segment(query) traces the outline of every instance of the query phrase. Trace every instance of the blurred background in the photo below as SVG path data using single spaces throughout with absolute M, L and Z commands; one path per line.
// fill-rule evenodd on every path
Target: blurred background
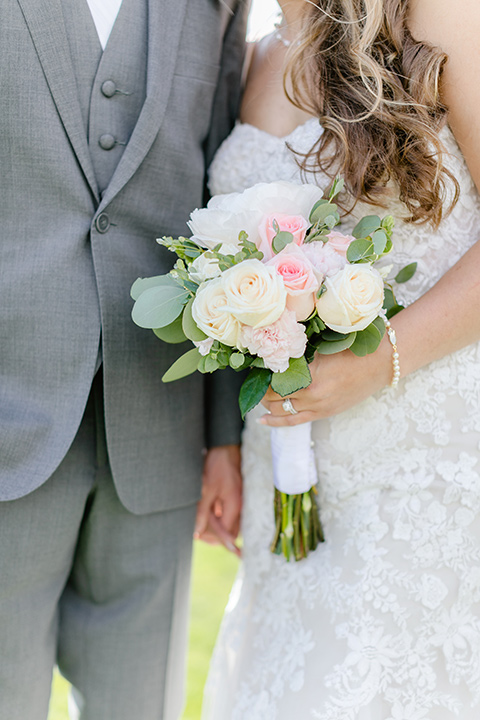
M 239 563 L 235 557 L 222 548 L 195 542 L 194 551 L 189 648 L 187 674 L 187 694 L 185 710 L 182 720 L 199 720 L 200 716 L 203 688 L 208 670 L 208 665 L 221 619 Z M 248 24 L 247 39 L 252 42 L 272 31 L 275 22 L 278 18 L 279 8 L 276 0 L 253 0 Z M 67 703 L 69 684 L 56 672 L 54 676 L 50 709 L 48 720 L 68 720 Z

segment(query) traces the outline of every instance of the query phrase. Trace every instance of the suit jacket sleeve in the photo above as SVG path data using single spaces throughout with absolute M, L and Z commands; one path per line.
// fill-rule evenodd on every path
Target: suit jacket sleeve
M 222 61 L 222 68 L 215 98 L 210 133 L 204 150 L 208 167 L 218 146 L 230 132 L 238 115 L 241 92 L 241 79 L 245 48 L 246 21 L 250 4 L 249 0 L 240 0 L 228 24 L 225 34 Z M 238 394 L 245 375 L 226 369 L 206 376 L 206 441 L 207 447 L 239 443 L 243 424 L 241 418 L 238 403 Z

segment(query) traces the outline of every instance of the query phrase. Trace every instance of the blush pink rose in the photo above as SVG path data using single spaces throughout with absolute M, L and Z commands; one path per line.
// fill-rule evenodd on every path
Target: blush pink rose
M 268 326 L 256 329 L 249 326 L 242 326 L 241 343 L 252 354 L 263 358 L 265 366 L 274 372 L 283 372 L 288 369 L 290 358 L 298 358 L 304 355 L 307 339 L 304 326 L 296 321 L 295 313 L 286 309 L 277 321 Z
M 338 231 L 332 231 L 327 235 L 328 239 L 328 246 L 335 251 L 344 258 L 346 258 L 347 250 L 349 246 L 355 239 L 352 235 L 347 235 L 343 234 Z
M 305 320 L 313 311 L 315 304 L 315 294 L 319 287 L 319 282 L 316 276 L 312 265 L 305 255 L 302 249 L 296 245 L 290 244 L 265 264 L 274 267 L 278 274 L 282 276 L 287 293 L 286 307 L 295 313 L 297 321 Z
M 301 245 L 304 240 L 306 232 L 310 224 L 302 215 L 292 215 L 278 213 L 264 216 L 258 228 L 259 238 L 256 243 L 259 250 L 263 252 L 264 260 L 270 260 L 273 256 L 272 243 L 277 231 L 274 226 L 275 222 L 281 231 L 285 231 L 291 233 L 294 239 L 293 242 L 297 245 Z

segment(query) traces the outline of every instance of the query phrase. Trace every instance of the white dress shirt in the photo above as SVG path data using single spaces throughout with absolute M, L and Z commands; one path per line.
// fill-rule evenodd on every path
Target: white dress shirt
M 98 34 L 102 48 L 104 50 L 121 6 L 122 0 L 87 0 Z

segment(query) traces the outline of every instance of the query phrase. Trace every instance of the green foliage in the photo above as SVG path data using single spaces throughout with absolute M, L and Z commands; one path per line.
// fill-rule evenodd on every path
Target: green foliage
M 412 278 L 416 271 L 417 267 L 417 262 L 413 262 L 400 270 L 397 274 L 394 279 L 398 284 L 406 282 Z
M 351 347 L 356 339 L 357 333 L 354 332 L 347 335 L 338 335 L 342 339 L 330 340 L 324 340 L 324 334 L 322 334 L 322 340 L 315 346 L 318 353 L 325 355 L 335 354 Z
M 278 254 L 280 252 L 289 244 L 293 242 L 294 238 L 292 233 L 285 231 L 278 231 L 273 239 L 272 244 L 272 248 L 274 252 Z
M 345 185 L 343 178 L 337 176 L 332 184 L 332 186 L 329 192 L 329 199 L 332 200 L 344 189 L 344 185 Z
M 366 216 L 359 221 L 353 230 L 352 234 L 355 238 L 360 239 L 367 238 L 371 236 L 375 231 L 381 227 L 381 221 L 379 217 L 375 215 Z
M 312 380 L 310 370 L 304 356 L 300 358 L 294 358 L 290 359 L 289 366 L 287 370 L 281 373 L 273 373 L 271 380 L 271 385 L 273 390 L 280 395 L 284 397 L 308 386 Z
M 256 367 L 251 369 L 241 387 L 239 395 L 239 405 L 242 418 L 259 403 L 267 391 L 270 384 L 273 373 L 269 370 Z
M 355 342 L 351 345 L 350 350 L 356 355 L 362 357 L 375 351 L 378 347 L 385 331 L 383 320 L 378 318 L 362 331 L 357 332 Z
M 183 288 L 176 283 L 172 284 L 163 284 L 159 286 L 150 287 L 143 291 L 136 301 L 132 310 L 132 319 L 139 327 L 152 329 L 165 327 L 171 324 L 180 314 L 188 299 L 189 293 Z
M 181 315 L 169 325 L 163 328 L 157 328 L 153 329 L 154 334 L 162 341 L 172 344 L 177 344 L 187 340 L 182 328 L 182 315 Z
M 228 362 L 231 368 L 235 370 L 240 369 L 244 365 L 245 361 L 245 355 L 239 352 L 235 352 L 230 355 Z
M 372 261 L 376 258 L 373 241 L 366 238 L 358 239 L 351 242 L 347 250 L 347 260 L 351 263 L 359 263 Z
M 135 302 L 144 291 L 152 287 L 169 286 L 177 286 L 176 281 L 168 274 L 164 275 L 145 278 L 138 278 L 133 284 L 130 291 L 130 295 Z
M 165 247 L 170 251 L 175 253 L 178 257 L 189 262 L 198 257 L 204 252 L 204 249 L 199 247 L 192 239 L 180 236 L 179 238 L 163 237 L 157 240 L 157 243 Z
M 198 327 L 192 315 L 192 307 L 194 299 L 192 298 L 187 303 L 184 310 L 182 323 L 183 331 L 186 337 L 192 341 L 199 342 L 206 339 L 207 335 L 200 329 Z
M 321 199 L 316 202 L 312 209 L 310 213 L 309 220 L 312 225 L 324 223 L 327 217 L 331 216 L 337 211 L 337 207 L 338 206 L 326 199 Z
M 180 379 L 189 375 L 196 371 L 202 356 L 197 348 L 193 348 L 177 359 L 162 377 L 162 381 L 165 383 L 174 381 Z
M 374 247 L 374 251 L 377 256 L 379 256 L 383 254 L 386 248 L 388 239 L 387 235 L 383 229 L 379 229 L 374 232 L 372 238 L 373 243 Z
M 385 286 L 384 291 L 384 300 L 383 307 L 386 311 L 386 315 L 388 319 L 389 319 L 403 309 L 403 306 L 397 303 L 393 290 L 390 286 Z

